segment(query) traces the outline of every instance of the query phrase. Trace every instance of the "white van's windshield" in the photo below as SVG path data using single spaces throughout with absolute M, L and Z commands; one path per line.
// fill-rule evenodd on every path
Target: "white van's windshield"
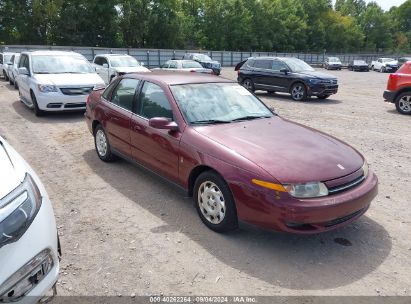
M 78 74 L 93 73 L 94 70 L 88 61 L 84 58 L 79 56 L 59 55 L 33 55 L 32 58 L 32 66 L 34 74 L 56 74 L 73 73 Z

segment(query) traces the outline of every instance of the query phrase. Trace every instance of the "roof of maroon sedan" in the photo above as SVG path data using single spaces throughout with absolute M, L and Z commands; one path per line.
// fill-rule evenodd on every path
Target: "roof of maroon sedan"
M 218 76 L 200 73 L 190 72 L 179 72 L 157 71 L 142 73 L 135 73 L 125 74 L 129 77 L 150 81 L 151 80 L 159 81 L 164 83 L 168 85 L 189 84 L 196 83 L 209 83 L 224 82 L 229 83 L 234 81 Z

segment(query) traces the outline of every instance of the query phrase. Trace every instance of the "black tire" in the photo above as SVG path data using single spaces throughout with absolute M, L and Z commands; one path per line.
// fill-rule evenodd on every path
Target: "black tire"
M 371 69 L 373 71 L 375 71 L 374 66 L 372 64 Z
M 99 125 L 101 124 L 97 125 L 94 131 L 94 137 L 95 149 L 98 156 L 102 161 L 107 162 L 112 162 L 116 159 L 114 154 L 112 153 L 110 144 L 109 143 L 108 138 L 105 131 L 101 125 Z M 98 139 L 99 136 L 104 136 L 106 145 L 106 147 L 105 154 L 98 146 L 98 141 L 100 138 Z
M 16 79 L 14 82 L 14 87 L 17 91 L 18 89 L 18 85 Z
M 36 116 L 39 117 L 44 115 L 44 111 L 39 108 L 38 105 L 36 98 L 33 92 L 31 92 L 31 97 L 33 105 L 33 109 Z
M 242 84 L 245 88 L 251 92 L 255 92 L 255 87 L 253 81 L 249 78 L 247 78 L 243 80 Z
M 296 101 L 305 101 L 307 98 L 307 90 L 306 85 L 301 82 L 297 82 L 292 85 L 290 90 L 291 98 Z M 298 88 L 301 87 L 301 89 Z M 298 90 L 298 94 L 297 92 Z
M 10 77 L 9 79 L 9 83 L 10 85 L 14 85 L 14 83 L 11 79 Z
M 195 182 L 193 194 L 193 200 L 200 218 L 207 227 L 212 230 L 220 233 L 234 230 L 238 228 L 238 219 L 234 200 L 231 192 L 226 182 L 220 175 L 213 171 L 205 171 L 199 175 Z M 206 209 L 202 205 L 202 200 L 199 196 L 200 188 L 201 188 L 208 183 L 211 185 L 214 184 L 217 188 L 214 187 L 215 192 L 222 194 L 223 199 L 225 203 L 225 211 L 223 212 L 224 218 L 220 221 L 220 216 L 214 216 L 210 214 L 210 218 L 213 218 L 220 222 L 216 223 L 212 223 L 203 213 L 209 214 Z M 218 207 L 217 203 L 212 206 L 207 202 L 208 206 L 213 209 Z M 215 201 L 215 197 L 211 198 Z
M 323 100 L 324 99 L 328 99 L 326 98 L 330 97 L 330 95 L 324 94 L 323 95 L 319 95 L 317 96 L 318 98 Z
M 379 71 L 379 72 L 384 73 L 386 72 L 386 70 L 384 66 L 381 66 L 380 70 Z
M 395 105 L 398 112 L 405 115 L 411 115 L 411 91 L 407 91 L 409 92 L 405 92 L 398 95 L 395 100 Z
M 3 75 L 5 80 L 8 81 L 9 81 L 9 78 L 4 70 L 3 71 Z

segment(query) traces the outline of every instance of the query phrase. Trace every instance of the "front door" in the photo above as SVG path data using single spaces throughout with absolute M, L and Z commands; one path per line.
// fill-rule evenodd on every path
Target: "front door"
M 155 117 L 165 117 L 173 121 L 173 113 L 168 99 L 162 88 L 156 84 L 149 82 L 145 82 L 142 87 L 137 108 L 131 118 L 131 145 L 132 155 L 135 160 L 143 165 L 165 177 L 175 182 L 178 182 L 178 172 L 179 146 L 181 134 L 179 131 L 160 130 L 149 126 L 149 119 Z
M 273 91 L 287 92 L 288 91 L 288 87 L 291 82 L 292 77 L 290 73 L 292 73 L 291 72 L 285 63 L 279 60 L 275 59 L 276 60 L 273 60 L 271 69 L 272 71 L 270 78 L 267 81 L 267 85 L 271 86 Z M 281 72 L 282 69 L 286 69 L 290 71 L 286 73 L 285 72 Z
M 18 75 L 18 80 L 19 92 L 22 97 L 28 102 L 31 103 L 30 88 L 30 81 L 31 73 L 30 68 L 29 57 L 26 55 L 22 55 L 20 59 L 18 67 L 25 67 L 29 73 L 29 75 L 25 75 L 21 74 Z

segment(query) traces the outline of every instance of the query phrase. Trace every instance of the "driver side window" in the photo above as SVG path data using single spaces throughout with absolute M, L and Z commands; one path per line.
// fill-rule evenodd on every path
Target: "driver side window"
M 287 66 L 281 61 L 277 60 L 273 60 L 272 66 L 272 70 L 278 72 L 282 69 L 287 69 Z
M 165 117 L 173 120 L 173 113 L 170 105 L 166 95 L 161 87 L 155 84 L 149 82 L 145 82 L 140 94 L 140 101 L 138 114 L 148 119 L 155 117 Z

